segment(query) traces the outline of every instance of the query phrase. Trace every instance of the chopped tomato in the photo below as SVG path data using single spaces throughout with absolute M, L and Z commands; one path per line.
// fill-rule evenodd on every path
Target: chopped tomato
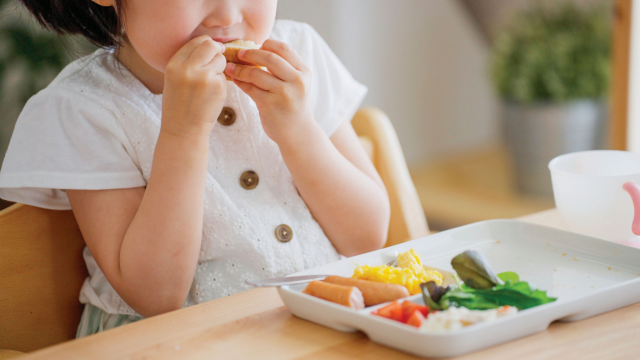
M 400 305 L 396 300 L 394 302 L 377 310 L 372 314 L 398 321 L 403 322 L 403 313 L 402 309 Z
M 416 304 L 410 301 L 404 301 L 401 306 L 402 307 L 403 315 L 404 322 L 406 322 L 411 316 L 415 311 L 418 311 L 424 316 L 422 317 L 426 317 L 429 311 L 429 307 L 417 304 Z
M 420 310 L 415 310 L 411 316 L 409 318 L 406 323 L 407 324 L 419 328 L 425 318 Z

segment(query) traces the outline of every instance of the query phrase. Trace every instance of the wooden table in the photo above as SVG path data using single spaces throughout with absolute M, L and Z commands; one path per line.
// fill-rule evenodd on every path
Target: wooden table
M 20 359 L 178 359 L 414 359 L 415 357 L 372 343 L 361 333 L 341 333 L 292 316 L 286 308 L 274 288 L 261 288 L 147 319 L 95 335 L 61 344 L 26 355 Z M 640 338 L 640 303 L 619 310 L 573 323 L 554 323 L 544 332 L 464 356 L 459 359 L 604 359 L 640 359 L 640 347 L 636 343 Z M 522 218 L 522 220 L 554 227 L 563 227 L 555 209 Z

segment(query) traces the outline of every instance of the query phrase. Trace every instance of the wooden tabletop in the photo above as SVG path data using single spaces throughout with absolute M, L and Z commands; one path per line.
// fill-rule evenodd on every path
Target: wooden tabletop
M 274 288 L 259 288 L 158 316 L 28 354 L 21 359 L 197 359 L 417 359 L 412 356 L 372 343 L 361 333 L 343 333 L 294 317 L 283 304 Z M 640 303 L 578 322 L 551 324 L 547 331 L 460 357 L 464 359 L 624 359 L 640 358 L 640 347 L 636 342 L 640 337 Z M 562 224 L 556 211 L 550 210 L 522 218 L 524 221 L 561 228 Z

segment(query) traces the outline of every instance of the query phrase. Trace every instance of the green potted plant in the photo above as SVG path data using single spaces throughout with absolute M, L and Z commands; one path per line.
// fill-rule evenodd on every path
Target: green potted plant
M 581 8 L 571 1 L 559 7 L 547 8 L 540 6 L 516 15 L 512 24 L 495 39 L 492 56 L 492 75 L 494 83 L 505 105 L 503 115 L 507 145 L 513 158 L 518 187 L 523 192 L 535 195 L 552 196 L 552 189 L 547 165 L 552 158 L 563 153 L 601 148 L 605 145 L 608 95 L 610 79 L 611 11 L 599 7 Z

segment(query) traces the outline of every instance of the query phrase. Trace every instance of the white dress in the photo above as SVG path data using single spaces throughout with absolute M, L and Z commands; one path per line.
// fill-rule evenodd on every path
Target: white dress
M 149 179 L 155 147 L 160 128 L 162 95 L 154 95 L 116 60 L 110 51 L 100 50 L 67 66 L 49 86 L 30 99 L 17 122 L 0 174 L 0 198 L 51 209 L 71 209 L 64 189 L 112 189 L 145 186 Z M 228 81 L 228 94 L 224 105 L 226 114 L 236 121 L 229 125 L 216 124 L 211 133 L 205 194 L 202 244 L 196 273 L 185 306 L 227 296 L 250 288 L 244 281 L 250 278 L 280 276 L 337 260 L 339 256 L 297 191 L 277 146 L 263 131 L 255 103 L 232 83 Z M 355 81 L 316 32 L 308 25 L 285 20 L 278 20 L 270 37 L 285 42 L 298 52 L 313 72 L 312 101 L 315 119 L 329 137 L 343 122 L 351 119 L 366 94 L 366 87 Z M 138 315 L 113 289 L 86 247 L 84 256 L 90 275 L 82 287 L 80 299 L 110 314 Z M 294 236 L 287 242 L 279 241 L 275 230 L 290 227 Z M 258 187 L 241 186 L 241 178 L 252 170 Z

